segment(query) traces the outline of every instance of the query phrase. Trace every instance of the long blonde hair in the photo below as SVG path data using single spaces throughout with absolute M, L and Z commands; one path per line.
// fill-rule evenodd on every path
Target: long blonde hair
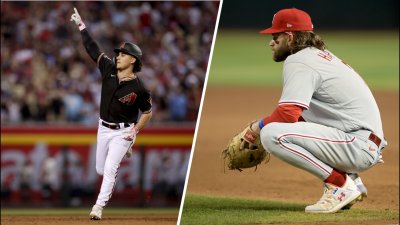
M 295 31 L 294 33 L 293 31 L 294 38 L 293 43 L 290 47 L 290 50 L 292 54 L 293 54 L 305 48 L 310 47 L 314 47 L 318 49 L 323 50 L 327 49 L 326 45 L 320 36 L 311 31 Z

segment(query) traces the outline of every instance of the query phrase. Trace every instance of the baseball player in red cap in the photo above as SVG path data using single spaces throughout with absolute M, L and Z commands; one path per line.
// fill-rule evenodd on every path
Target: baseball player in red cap
M 283 87 L 282 94 L 277 107 L 270 115 L 252 124 L 248 131 L 260 136 L 262 145 L 275 156 L 290 164 L 313 174 L 324 182 L 324 193 L 318 202 L 305 208 L 307 213 L 334 213 L 341 209 L 349 208 L 357 201 L 367 196 L 367 190 L 358 174 L 383 161 L 381 151 L 387 144 L 384 138 L 380 113 L 376 102 L 368 86 L 358 74 L 350 66 L 326 49 L 326 45 L 320 37 L 313 32 L 314 28 L 310 16 L 304 11 L 294 8 L 280 10 L 274 15 L 271 27 L 260 32 L 262 34 L 272 34 L 272 40 L 268 43 L 272 50 L 273 61 L 280 62 L 284 61 L 283 68 Z M 251 145 L 253 140 L 244 140 Z

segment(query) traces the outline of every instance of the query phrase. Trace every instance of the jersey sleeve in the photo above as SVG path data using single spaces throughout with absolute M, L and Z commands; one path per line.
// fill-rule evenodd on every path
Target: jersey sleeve
M 283 70 L 283 89 L 281 97 L 279 101 L 279 105 L 295 105 L 300 106 L 305 109 L 308 109 L 313 93 L 317 90 L 320 85 L 320 78 L 319 74 L 310 67 L 302 63 L 295 62 L 285 63 Z
M 87 30 L 88 29 L 85 29 L 81 31 L 82 41 L 83 39 L 83 44 L 87 52 L 94 62 L 96 62 L 99 69 L 103 77 L 110 74 L 110 72 L 114 65 L 114 62 L 108 57 L 103 53 L 100 50 L 97 43 L 94 41 Z
M 108 56 L 103 53 L 99 56 L 99 57 L 97 61 L 97 65 L 102 75 L 102 77 L 106 76 L 110 76 L 111 74 L 111 72 L 114 66 L 114 64 L 113 60 L 108 57 Z
M 143 97 L 140 105 L 139 106 L 140 111 L 143 113 L 150 113 L 152 110 L 152 101 L 150 91 L 146 90 L 143 94 Z
M 272 122 L 276 122 L 291 123 L 298 122 L 304 109 L 305 108 L 295 105 L 279 105 L 270 116 L 264 118 L 262 122 L 262 126 L 264 126 Z

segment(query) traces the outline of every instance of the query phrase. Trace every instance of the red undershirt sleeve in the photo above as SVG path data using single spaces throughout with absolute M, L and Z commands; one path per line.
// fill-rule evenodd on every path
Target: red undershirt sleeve
M 270 116 L 264 118 L 264 119 L 260 120 L 259 125 L 260 129 L 266 125 L 272 122 L 295 123 L 293 122 L 304 121 L 304 120 L 301 116 L 301 115 L 303 111 L 305 109 L 297 105 L 279 105 L 273 112 Z

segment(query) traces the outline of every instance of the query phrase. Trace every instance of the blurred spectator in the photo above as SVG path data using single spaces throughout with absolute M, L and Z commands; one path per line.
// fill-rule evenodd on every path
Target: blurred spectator
M 82 118 L 80 118 L 81 114 L 81 109 L 83 108 L 83 104 L 84 102 L 82 96 L 78 94 L 76 90 L 72 85 L 64 95 L 63 102 L 65 106 L 66 116 L 68 121 L 77 122 Z
M 186 119 L 187 111 L 188 105 L 187 107 L 188 101 L 187 96 L 183 93 L 181 88 L 178 86 L 177 88 L 172 91 L 171 91 L 168 102 L 169 103 L 170 115 L 172 120 L 175 121 L 182 121 Z
M 79 33 L 69 20 L 75 6 L 79 9 L 93 36 L 108 56 L 114 57 L 113 49 L 124 41 L 134 42 L 142 47 L 144 67 L 140 75 L 152 92 L 155 114 L 153 123 L 173 119 L 177 121 L 195 121 L 197 116 L 215 25 L 219 2 L 91 2 L 2 2 L 1 17 L 1 122 L 14 123 L 30 121 L 75 122 L 91 125 L 97 124 L 101 76 L 96 66 L 81 47 L 81 38 Z M 179 100 L 174 103 L 169 102 L 168 96 Z M 178 113 L 175 107 L 184 107 Z

